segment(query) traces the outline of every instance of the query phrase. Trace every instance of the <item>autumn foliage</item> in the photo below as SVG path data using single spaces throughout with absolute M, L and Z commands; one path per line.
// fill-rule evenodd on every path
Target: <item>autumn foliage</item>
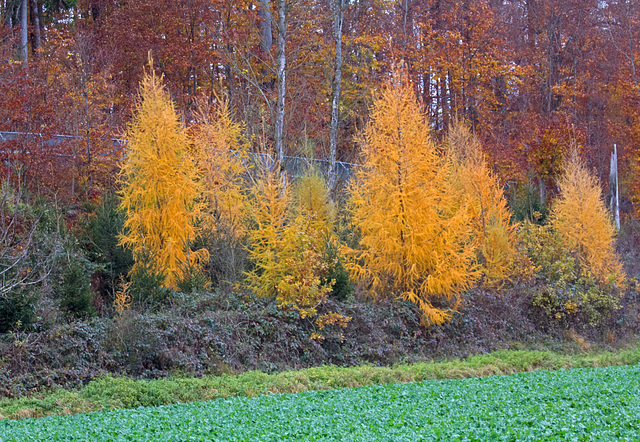
M 244 138 L 242 125 L 232 118 L 228 100 L 223 98 L 211 104 L 201 101 L 196 115 L 199 122 L 193 129 L 194 152 L 197 166 L 202 177 L 204 186 L 202 196 L 204 205 L 201 216 L 201 226 L 204 231 L 216 234 L 230 241 L 237 241 L 245 235 L 246 197 L 242 177 L 246 170 L 247 146 Z
M 120 238 L 120 244 L 132 250 L 135 262 L 132 273 L 144 269 L 152 274 L 160 276 L 165 287 L 175 288 L 178 281 L 184 276 L 188 269 L 197 266 L 208 258 L 208 252 L 204 249 L 193 251 L 191 245 L 197 235 L 196 220 L 202 207 L 198 202 L 202 189 L 195 164 L 188 151 L 188 138 L 185 130 L 177 115 L 170 97 L 162 84 L 162 80 L 150 67 L 150 72 L 146 74 L 141 84 L 140 100 L 127 132 L 128 151 L 120 173 L 121 197 L 120 208 L 125 214 L 124 230 Z
M 316 174 L 311 173 L 300 178 L 291 194 L 291 190 L 284 183 L 281 176 L 273 170 L 265 172 L 257 185 L 253 196 L 254 200 L 253 217 L 255 225 L 250 234 L 250 255 L 256 268 L 248 274 L 248 283 L 259 296 L 274 297 L 282 308 L 289 307 L 299 311 L 302 317 L 312 317 L 316 315 L 318 306 L 325 301 L 333 283 L 322 278 L 327 273 L 328 265 L 323 258 L 325 250 L 333 232 L 333 221 L 327 186 L 323 179 Z
M 478 138 L 474 136 L 464 122 L 456 121 L 446 139 L 446 152 L 452 168 L 452 182 L 468 205 L 472 219 L 474 241 L 478 244 L 478 260 L 487 283 L 499 283 L 508 279 L 514 271 L 515 251 L 517 240 L 517 225 L 511 223 L 512 214 L 508 208 L 502 187 L 498 180 L 490 170 Z
M 92 218 L 111 242 L 87 238 L 68 255 L 78 256 L 103 298 L 95 305 L 118 312 L 137 308 L 143 275 L 162 293 L 196 293 L 195 283 L 240 297 L 248 292 L 315 320 L 316 332 L 346 325 L 344 318 L 324 312 L 327 305 L 365 294 L 414 302 L 425 324 L 444 324 L 477 282 L 485 292 L 533 280 L 528 303 L 565 318 L 597 304 L 589 318 L 604 317 L 618 305 L 611 292 L 623 293 L 625 275 L 615 252 L 615 235 L 602 201 L 613 143 L 618 145 L 623 232 L 640 213 L 640 75 L 637 71 L 640 46 L 640 2 L 582 0 L 492 1 L 488 0 L 336 1 L 291 0 L 89 1 L 0 1 L 0 171 L 5 182 L 29 203 L 42 197 L 56 229 L 91 236 L 81 223 Z M 119 194 L 119 212 L 94 213 L 104 195 Z M 119 244 L 133 251 L 133 269 L 128 254 L 119 262 L 114 232 L 120 231 Z M 117 276 L 130 270 L 130 281 L 116 286 Z M 144 62 L 153 53 L 156 67 L 145 72 Z M 580 158 L 574 152 L 564 161 L 574 142 L 581 145 Z M 316 164 L 318 172 L 302 173 L 304 165 Z M 110 264 L 118 272 L 94 271 Z M 329 193 L 322 174 L 333 184 Z
M 277 297 L 280 291 L 279 287 L 284 278 L 281 264 L 282 258 L 281 254 L 285 246 L 284 236 L 287 226 L 288 209 L 291 197 L 289 189 L 283 184 L 283 180 L 275 170 L 265 170 L 262 177 L 258 180 L 252 192 L 253 207 L 252 208 L 253 228 L 249 233 L 250 257 L 254 264 L 255 268 L 247 274 L 247 283 L 255 291 L 258 296 L 267 297 Z
M 562 239 L 565 246 L 578 257 L 583 273 L 590 274 L 599 283 L 607 286 L 620 285 L 624 278 L 624 274 L 615 250 L 615 231 L 610 214 L 605 207 L 602 197 L 602 191 L 594 175 L 590 173 L 579 156 L 577 148 L 574 146 L 564 163 L 564 171 L 559 181 L 560 195 L 554 204 L 552 211 L 553 216 L 552 223 Z
M 370 122 L 366 127 L 362 138 L 363 168 L 357 173 L 351 191 L 351 211 L 354 227 L 360 237 L 359 249 L 353 251 L 353 260 L 350 266 L 353 276 L 364 283 L 375 297 L 392 295 L 415 303 L 423 313 L 425 322 L 439 324 L 448 319 L 455 304 L 447 305 L 441 301 L 453 301 L 455 294 L 469 287 L 477 275 L 473 265 L 475 244 L 473 239 L 474 227 L 466 203 L 461 201 L 463 192 L 453 182 L 451 165 L 440 156 L 431 137 L 429 127 L 414 95 L 410 82 L 397 72 L 373 105 Z

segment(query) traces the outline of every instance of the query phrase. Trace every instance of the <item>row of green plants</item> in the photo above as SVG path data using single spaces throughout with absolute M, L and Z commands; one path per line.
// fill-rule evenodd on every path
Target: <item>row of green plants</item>
M 293 395 L 270 394 L 248 399 L 240 398 L 157 407 L 143 407 L 132 410 L 105 411 L 75 416 L 0 422 L 0 429 L 6 441 L 57 440 L 147 440 L 170 439 L 227 440 L 474 440 L 631 440 L 637 437 L 637 416 L 640 411 L 640 399 L 636 393 L 640 385 L 640 366 L 632 366 L 523 373 L 517 375 L 417 383 L 377 385 L 362 388 L 306 392 Z
M 151 71 L 142 82 L 140 100 L 127 133 L 128 151 L 119 176 L 119 193 L 86 205 L 69 228 L 69 215 L 51 203 L 39 204 L 7 186 L 3 187 L 2 214 L 3 218 L 2 271 L 5 281 L 0 298 L 0 332 L 25 329 L 37 323 L 43 300 L 67 316 L 84 317 L 100 312 L 120 315 L 133 306 L 142 309 L 172 302 L 177 293 L 195 294 L 218 288 L 276 300 L 279 306 L 315 321 L 319 341 L 326 326 L 347 326 L 349 317 L 333 312 L 317 313 L 330 297 L 346 301 L 357 286 L 358 294 L 409 301 L 420 309 L 425 326 L 447 323 L 459 308 L 462 293 L 478 285 L 494 290 L 528 279 L 538 288 L 529 301 L 556 322 L 598 324 L 618 308 L 627 280 L 615 251 L 615 231 L 603 201 L 599 184 L 579 158 L 579 145 L 565 159 L 564 173 L 558 182 L 559 194 L 552 204 L 547 223 L 541 225 L 532 208 L 529 219 L 518 222 L 496 177 L 491 173 L 478 140 L 462 122 L 456 123 L 442 144 L 435 143 L 410 86 L 398 72 L 373 105 L 371 119 L 361 136 L 363 165 L 344 192 L 331 192 L 321 175 L 313 170 L 293 180 L 281 171 L 278 164 L 250 164 L 241 124 L 234 122 L 226 101 L 200 107 L 195 126 L 185 130 L 160 79 Z M 515 209 L 525 197 L 510 201 Z
M 400 364 L 388 367 L 365 365 L 354 367 L 327 366 L 270 374 L 258 371 L 251 371 L 237 375 L 227 374 L 197 378 L 180 378 L 149 380 L 135 380 L 125 377 L 116 378 L 109 376 L 102 377 L 77 390 L 58 390 L 28 398 L 4 399 L 0 401 L 0 417 L 7 419 L 81 413 L 105 409 L 135 408 L 236 397 L 253 397 L 259 395 L 278 393 L 298 393 L 304 391 L 362 387 L 372 385 L 505 375 L 530 371 L 634 365 L 640 362 L 640 349 L 632 348 L 627 350 L 572 354 L 564 354 L 547 351 L 504 350 L 487 354 L 439 362 L 423 362 L 411 364 Z

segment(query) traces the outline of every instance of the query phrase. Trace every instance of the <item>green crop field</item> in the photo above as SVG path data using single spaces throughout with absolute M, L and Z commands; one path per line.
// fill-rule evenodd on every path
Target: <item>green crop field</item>
M 542 371 L 505 376 L 384 385 L 294 394 L 278 394 L 247 398 L 240 397 L 203 402 L 113 411 L 103 411 L 73 416 L 52 416 L 44 418 L 0 421 L 0 441 L 57 440 L 99 440 L 103 441 L 136 440 L 182 441 L 191 440 L 385 440 L 389 441 L 446 440 L 640 440 L 640 365 L 620 367 Z

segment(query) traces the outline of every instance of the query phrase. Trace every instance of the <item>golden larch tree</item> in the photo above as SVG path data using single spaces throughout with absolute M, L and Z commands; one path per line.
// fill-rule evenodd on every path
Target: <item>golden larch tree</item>
M 287 227 L 288 209 L 291 198 L 289 187 L 284 182 L 275 167 L 271 168 L 265 167 L 252 190 L 251 211 L 250 220 L 253 225 L 249 232 L 249 256 L 254 265 L 253 269 L 247 273 L 247 284 L 259 297 L 278 297 L 279 287 L 283 278 L 281 252 L 284 248 L 285 242 L 285 232 Z
M 164 286 L 173 289 L 189 268 L 193 269 L 208 258 L 208 252 L 204 249 L 192 251 L 190 247 L 197 234 L 195 225 L 200 212 L 200 205 L 197 201 L 200 196 L 202 188 L 195 164 L 188 152 L 189 139 L 170 98 L 162 83 L 162 78 L 157 76 L 151 66 L 141 82 L 140 95 L 132 120 L 127 129 L 127 153 L 119 176 L 121 201 L 120 208 L 125 214 L 124 228 L 118 244 L 132 249 L 135 263 L 131 273 L 135 274 L 140 268 L 162 277 Z
M 511 223 L 512 215 L 507 205 L 502 187 L 489 168 L 479 140 L 463 121 L 455 121 L 445 141 L 445 146 L 447 157 L 451 163 L 453 184 L 467 201 L 473 221 L 474 236 L 478 247 L 477 254 L 482 273 L 487 283 L 499 283 L 509 278 L 514 270 L 515 250 L 517 239 L 517 225 Z
M 312 317 L 316 315 L 318 305 L 325 301 L 331 289 L 331 282 L 323 283 L 322 278 L 329 265 L 323 261 L 323 254 L 333 231 L 333 216 L 326 184 L 322 178 L 314 174 L 309 174 L 299 178 L 292 193 L 275 169 L 266 171 L 258 181 L 253 196 L 253 206 L 252 215 L 254 226 L 249 233 L 250 255 L 255 267 L 247 276 L 247 283 L 259 297 L 274 297 L 280 307 L 296 309 L 302 317 Z
M 577 255 L 583 272 L 588 272 L 598 283 L 608 285 L 620 285 L 624 279 L 623 270 L 615 251 L 615 228 L 602 198 L 602 192 L 595 176 L 591 174 L 580 158 L 577 147 L 573 146 L 564 162 L 563 173 L 558 182 L 560 194 L 553 204 L 552 211 L 552 224 L 560 235 L 566 247 Z
M 294 187 L 293 198 L 290 210 L 289 224 L 285 232 L 285 239 L 282 257 L 284 279 L 280 285 L 279 303 L 290 305 L 300 311 L 302 316 L 315 316 L 317 306 L 326 300 L 334 281 L 323 282 L 322 278 L 328 271 L 329 263 L 325 262 L 324 257 L 328 242 L 332 240 L 334 232 L 333 208 L 330 200 L 328 187 L 323 177 L 311 170 L 297 179 Z
M 475 245 L 472 238 L 473 231 L 472 220 L 458 188 L 452 184 L 450 164 L 439 155 L 430 135 L 428 125 L 408 81 L 397 73 L 372 106 L 371 117 L 362 137 L 364 167 L 356 175 L 351 190 L 350 205 L 353 224 L 360 239 L 359 250 L 352 251 L 353 259 L 349 266 L 353 276 L 369 287 L 374 296 L 394 295 L 417 304 L 422 312 L 424 323 L 440 324 L 448 320 L 457 303 L 451 303 L 456 294 L 470 286 L 477 274 L 473 264 Z
M 223 97 L 212 104 L 200 102 L 196 116 L 198 123 L 193 129 L 194 151 L 198 167 L 204 179 L 203 199 L 204 205 L 201 218 L 203 231 L 216 234 L 220 238 L 230 242 L 239 241 L 246 233 L 244 220 L 247 200 L 244 190 L 242 175 L 245 171 L 247 144 L 243 135 L 243 126 L 232 118 L 228 100 Z

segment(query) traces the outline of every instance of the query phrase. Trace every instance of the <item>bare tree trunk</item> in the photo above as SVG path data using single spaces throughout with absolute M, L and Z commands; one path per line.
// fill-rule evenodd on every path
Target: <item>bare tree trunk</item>
M 272 45 L 272 16 L 270 8 L 270 0 L 260 0 L 260 8 L 257 13 L 262 20 L 259 24 L 261 38 L 260 45 L 261 49 L 266 53 L 269 53 Z
M 276 78 L 277 88 L 276 116 L 275 121 L 275 134 L 276 152 L 281 168 L 283 163 L 284 153 L 283 130 L 285 106 L 286 77 L 285 79 L 286 71 L 285 67 L 286 61 L 285 43 L 286 31 L 286 0 L 278 0 L 278 14 L 277 37 L 277 74 Z
M 37 50 L 41 48 L 41 36 L 39 20 L 38 7 L 38 0 L 29 0 L 30 13 L 32 28 L 31 40 L 32 48 L 33 53 L 35 54 Z
M 13 27 L 14 23 L 13 20 L 14 14 L 16 7 L 15 3 L 10 1 L 6 1 L 2 3 L 3 7 L 2 11 L 3 17 L 3 21 L 4 25 L 11 29 L 11 34 L 13 38 Z
M 334 192 L 337 180 L 335 166 L 337 153 L 337 140 L 341 81 L 342 61 L 342 29 L 344 14 L 345 0 L 331 0 L 331 4 L 334 16 L 335 59 L 335 67 L 332 85 L 332 95 L 331 99 L 332 103 L 330 130 L 330 151 L 329 180 L 328 185 L 330 190 Z
M 44 13 L 43 10 L 43 0 L 38 1 L 36 0 L 36 11 L 38 19 L 39 31 L 39 44 L 38 49 L 40 48 L 42 43 L 45 39 Z
M 22 0 L 21 9 L 21 20 L 20 51 L 22 60 L 25 66 L 29 65 L 28 64 L 28 4 L 27 0 Z
M 618 188 L 617 147 L 614 143 L 614 151 L 611 156 L 610 171 L 610 182 L 611 198 L 610 205 L 611 211 L 614 217 L 615 224 L 617 231 L 620 231 L 619 197 Z

